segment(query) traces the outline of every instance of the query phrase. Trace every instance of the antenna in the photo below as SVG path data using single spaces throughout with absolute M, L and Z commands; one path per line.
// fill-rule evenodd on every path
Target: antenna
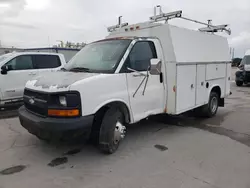
M 113 26 L 111 26 L 107 28 L 108 32 L 112 32 L 119 28 L 120 28 L 124 27 L 128 25 L 128 23 L 122 23 L 122 16 L 119 16 L 118 19 L 118 24 Z
M 208 25 L 212 25 L 212 20 L 210 19 L 208 20 L 206 21 L 208 21 Z

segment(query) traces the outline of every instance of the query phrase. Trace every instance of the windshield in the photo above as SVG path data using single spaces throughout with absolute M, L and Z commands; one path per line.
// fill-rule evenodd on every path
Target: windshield
M 4 60 L 10 56 L 10 54 L 3 54 L 5 55 L 1 55 L 0 58 L 0 62 Z
M 101 41 L 93 43 L 90 44 L 86 46 L 78 53 L 73 57 L 65 67 L 65 70 L 72 71 L 83 71 L 92 72 L 109 73 L 113 73 L 118 65 L 127 48 L 131 41 L 132 40 L 104 40 L 106 41 Z
M 250 63 L 250 55 L 245 55 L 241 62 L 241 64 L 245 64 L 244 65 L 246 64 L 249 65 Z

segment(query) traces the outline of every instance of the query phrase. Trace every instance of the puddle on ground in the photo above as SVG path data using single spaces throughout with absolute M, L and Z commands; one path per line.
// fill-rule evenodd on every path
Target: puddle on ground
M 163 145 L 158 145 L 158 144 L 154 146 L 156 148 L 161 151 L 165 151 L 169 149 L 167 147 Z
M 81 149 L 73 149 L 71 150 L 70 150 L 64 153 L 64 155 L 74 155 L 81 152 Z
M 1 175 L 9 175 L 23 171 L 26 167 L 27 166 L 21 165 L 17 165 L 19 166 L 15 166 L 8 168 L 7 168 L 1 171 L 0 172 Z
M 250 147 L 250 135 L 242 133 L 235 132 L 232 130 L 227 129 L 222 127 L 212 126 L 207 125 L 203 125 L 199 124 L 201 125 L 197 125 L 191 126 L 197 128 L 217 134 L 221 135 L 226 136 L 232 139 Z
M 242 133 L 239 133 L 232 130 L 227 129 L 223 127 L 220 127 L 221 124 L 229 114 L 233 112 L 234 111 L 231 111 L 218 115 L 213 118 L 209 119 L 199 118 L 188 116 L 185 115 L 185 114 L 177 116 L 165 116 L 167 115 L 161 116 L 156 116 L 155 120 L 159 121 L 162 123 L 164 123 L 177 126 L 192 127 L 204 130 L 213 133 L 221 135 L 226 136 L 245 145 L 250 147 L 250 135 Z M 244 104 L 239 104 L 240 107 Z M 156 145 L 155 147 L 160 150 Z M 215 125 L 211 126 L 207 124 Z
M 60 157 L 62 158 L 57 158 L 53 159 L 49 164 L 48 162 L 48 166 L 53 167 L 58 166 L 62 164 L 64 164 L 68 162 L 68 158 L 66 157 Z

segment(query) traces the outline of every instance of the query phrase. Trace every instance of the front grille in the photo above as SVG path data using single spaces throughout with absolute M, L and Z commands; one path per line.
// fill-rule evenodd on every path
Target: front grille
M 36 91 L 33 91 L 25 89 L 24 94 L 24 104 L 27 110 L 28 110 L 33 113 L 43 116 L 47 116 L 48 107 L 48 103 L 49 95 L 45 93 L 41 93 Z
M 248 71 L 246 71 L 245 74 L 245 78 L 248 80 L 250 80 L 250 72 Z

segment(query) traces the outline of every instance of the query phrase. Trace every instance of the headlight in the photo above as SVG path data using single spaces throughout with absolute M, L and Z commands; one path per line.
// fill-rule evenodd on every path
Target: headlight
M 62 106 L 67 107 L 67 101 L 65 96 L 59 96 L 59 101 Z
M 81 100 L 80 95 L 79 93 L 75 91 L 70 91 L 72 92 L 66 92 L 56 93 L 49 96 L 48 107 L 48 116 L 53 117 L 77 117 L 81 115 Z
M 244 70 L 245 69 L 245 65 L 242 64 L 238 66 L 239 70 Z

